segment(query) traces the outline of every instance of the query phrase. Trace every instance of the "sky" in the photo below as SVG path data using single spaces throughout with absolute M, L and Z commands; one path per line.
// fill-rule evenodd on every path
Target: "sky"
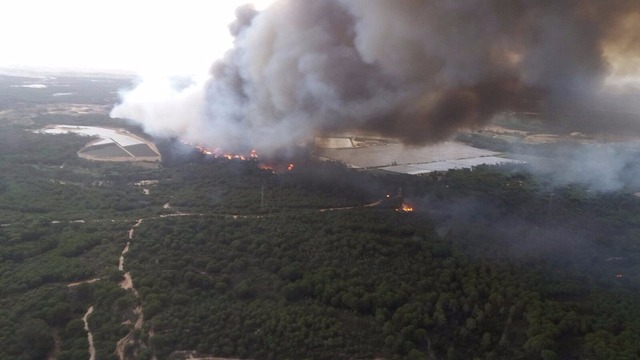
M 142 74 L 180 74 L 189 75 L 207 72 L 210 66 L 232 43 L 226 26 L 234 19 L 234 11 L 237 6 L 250 2 L 261 10 L 273 0 L 162 0 L 156 1 L 136 0 L 4 0 L 0 4 L 0 43 L 2 47 L 0 66 L 9 67 L 13 66 L 71 70 L 121 70 Z

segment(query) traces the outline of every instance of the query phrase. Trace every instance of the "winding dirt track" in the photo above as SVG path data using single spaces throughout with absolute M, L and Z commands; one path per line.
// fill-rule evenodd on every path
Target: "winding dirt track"
M 333 211 L 346 210 L 350 210 L 360 208 L 373 207 L 377 206 L 381 204 L 383 200 L 378 200 L 378 201 L 371 203 L 363 205 L 359 205 L 355 206 L 345 207 L 329 208 L 319 209 L 320 212 Z
M 136 298 L 140 297 L 133 285 L 133 280 L 130 273 L 125 271 L 125 256 L 129 251 L 131 240 L 133 240 L 135 228 L 142 223 L 144 219 L 140 218 L 136 222 L 128 231 L 128 240 L 119 259 L 118 270 L 124 273 L 124 280 L 118 285 L 125 290 L 131 290 Z M 133 311 L 137 318 L 131 331 L 116 343 L 116 353 L 119 360 L 125 360 L 125 348 L 127 344 L 135 342 L 134 335 L 134 331 L 142 328 L 144 323 L 143 306 L 137 306 Z M 87 336 L 89 348 L 89 360 L 95 360 L 96 352 L 93 340 L 93 336 L 89 328 L 88 319 L 95 307 L 92 305 L 83 316 L 84 328 L 87 332 Z M 374 207 L 380 204 L 384 200 L 380 200 L 369 204 L 347 207 L 316 209 L 321 212 L 330 211 L 349 210 L 359 208 Z M 205 216 L 205 214 L 176 212 L 171 214 L 163 214 L 156 217 L 147 218 L 148 220 L 171 217 L 194 216 Z M 236 219 L 240 218 L 245 219 L 251 218 L 258 219 L 266 216 L 263 214 L 246 215 L 233 214 L 224 214 L 221 216 Z M 91 279 L 67 284 L 69 288 L 75 287 L 86 283 L 90 284 L 98 281 L 104 278 L 95 278 Z M 191 354 L 189 359 L 206 360 L 231 360 L 227 358 L 208 357 L 204 358 L 195 358 Z M 163 208 L 167 209 L 171 208 L 170 204 L 166 203 Z M 85 223 L 85 220 L 77 220 L 72 222 Z M 89 220 L 92 222 L 102 222 L 106 220 Z M 14 224 L 1 224 L 4 226 L 10 226 Z M 52 223 L 57 223 L 60 221 L 52 221 Z M 149 330 L 151 336 L 153 330 Z
M 89 360 L 95 360 L 96 355 L 96 351 L 94 346 L 93 337 L 93 336 L 90 330 L 88 322 L 88 318 L 91 314 L 93 312 L 94 308 L 92 305 L 87 311 L 83 317 L 84 327 L 84 328 L 87 332 L 87 336 L 89 348 Z
M 78 282 L 70 283 L 66 286 L 70 288 L 78 286 L 82 284 L 90 284 L 98 281 L 104 278 L 102 278 L 102 277 L 100 278 L 95 278 Z
M 137 316 L 136 322 L 130 332 L 116 343 L 116 351 L 117 355 L 120 360 L 125 360 L 125 348 L 127 344 L 135 341 L 133 337 L 134 331 L 142 328 L 144 321 L 143 310 L 143 306 L 138 306 L 133 311 Z M 120 256 L 118 269 L 123 272 L 125 271 L 124 266 L 125 254 L 129 251 L 130 243 L 134 235 L 134 229 L 142 223 L 143 219 L 138 219 L 136 223 L 128 230 L 128 237 L 130 241 L 127 242 Z M 126 290 L 131 290 L 136 298 L 139 298 L 139 294 L 133 285 L 133 280 L 129 272 L 125 272 L 124 275 L 124 280 L 120 283 L 120 287 Z

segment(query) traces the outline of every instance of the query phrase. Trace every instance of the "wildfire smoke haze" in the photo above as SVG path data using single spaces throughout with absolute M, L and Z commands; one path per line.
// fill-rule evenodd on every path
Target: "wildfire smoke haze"
M 575 129 L 616 127 L 619 122 L 629 124 L 627 111 L 616 102 L 616 110 L 627 114 L 620 122 L 613 111 L 600 119 L 590 111 L 600 99 L 605 83 L 629 84 L 627 80 L 638 76 L 640 45 L 640 3 L 636 0 L 603 1 L 599 0 L 459 0 L 455 1 L 417 0 L 277 0 L 260 13 L 249 6 L 237 8 L 237 20 L 229 27 L 235 38 L 234 47 L 215 63 L 207 79 L 178 87 L 170 81 L 152 82 L 145 80 L 132 90 L 122 94 L 122 102 L 113 109 L 111 117 L 126 118 L 139 123 L 153 136 L 178 136 L 191 142 L 240 154 L 255 149 L 262 155 L 287 152 L 311 141 L 317 134 L 347 131 L 364 131 L 397 138 L 408 144 L 421 144 L 445 139 L 459 128 L 482 126 L 498 111 L 519 109 L 535 95 L 536 111 L 564 111 L 574 115 L 569 119 Z M 633 112 L 633 127 L 638 113 Z

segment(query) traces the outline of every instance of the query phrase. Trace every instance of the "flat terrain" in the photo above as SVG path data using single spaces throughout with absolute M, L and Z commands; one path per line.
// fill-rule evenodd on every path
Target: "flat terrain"
M 89 160 L 102 161 L 135 161 L 158 162 L 161 160 L 161 156 L 155 145 L 150 141 L 129 132 L 124 129 L 117 129 L 89 126 L 50 125 L 45 128 L 37 131 L 44 134 L 75 134 L 88 137 L 98 137 L 98 140 L 91 141 L 84 147 L 78 151 L 78 155 Z
M 412 175 L 437 171 L 446 171 L 451 169 L 468 168 L 485 164 L 489 165 L 514 162 L 514 160 L 503 157 L 501 153 L 472 147 L 459 142 L 449 141 L 431 145 L 410 147 L 396 142 L 384 141 L 377 141 L 374 145 L 338 149 L 320 148 L 315 150 L 316 156 L 344 163 L 351 167 L 362 169 L 376 169 Z

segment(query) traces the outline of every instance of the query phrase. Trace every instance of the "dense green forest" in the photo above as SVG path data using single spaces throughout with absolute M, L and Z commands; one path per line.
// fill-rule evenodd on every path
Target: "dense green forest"
M 132 127 L 101 115 L 27 115 L 33 102 L 46 102 L 45 96 L 20 101 L 20 111 L 0 120 L 0 359 L 88 359 L 89 345 L 83 317 L 91 333 L 97 359 L 183 359 L 193 355 L 256 359 L 636 359 L 640 357 L 640 309 L 638 303 L 640 200 L 631 188 L 602 194 L 576 185 L 559 187 L 527 174 L 522 166 L 485 167 L 419 176 L 409 176 L 355 171 L 337 163 L 310 161 L 306 155 L 297 159 L 294 170 L 276 173 L 260 167 L 261 160 L 242 161 L 210 158 L 170 141 L 159 143 L 164 159 L 160 167 L 85 161 L 75 154 L 89 139 L 71 135 L 44 135 L 29 131 L 53 122 Z M 12 88 L 1 104 L 8 109 L 16 98 L 39 89 Z M 78 103 L 109 104 L 109 95 L 73 98 Z M 402 201 L 412 204 L 414 212 L 397 211 Z M 112 91 L 117 84 L 105 82 L 100 91 Z

